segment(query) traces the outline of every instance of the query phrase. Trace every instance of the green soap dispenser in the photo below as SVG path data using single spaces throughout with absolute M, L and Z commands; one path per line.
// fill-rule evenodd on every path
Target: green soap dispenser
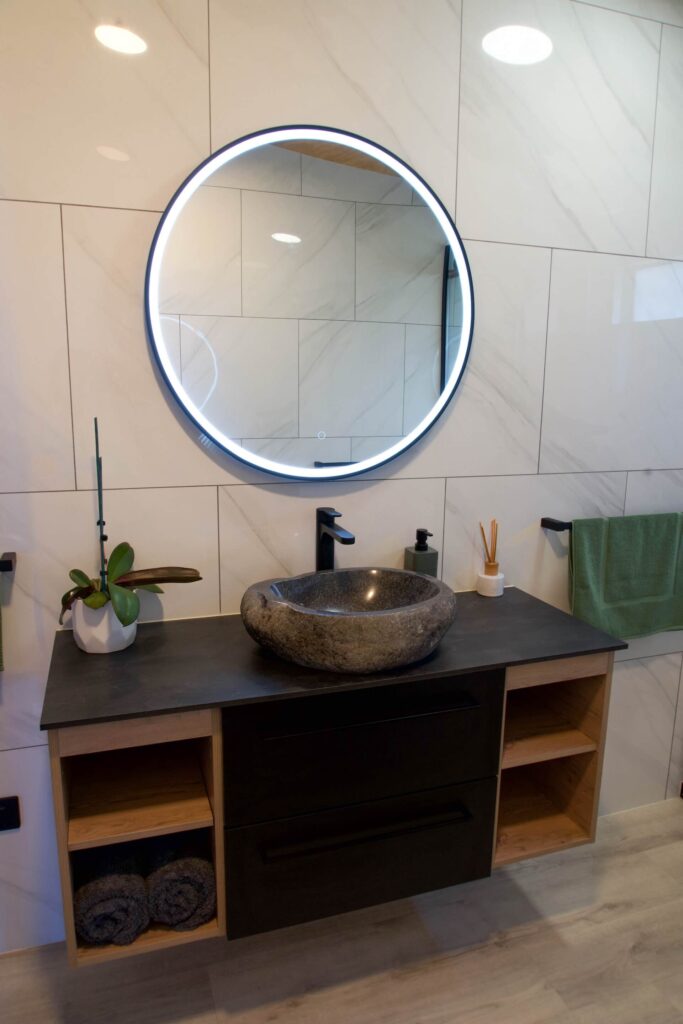
M 438 551 L 428 546 L 427 538 L 434 535 L 423 527 L 416 530 L 416 541 L 414 547 L 405 547 L 404 568 L 408 570 L 418 572 L 437 577 L 438 573 Z

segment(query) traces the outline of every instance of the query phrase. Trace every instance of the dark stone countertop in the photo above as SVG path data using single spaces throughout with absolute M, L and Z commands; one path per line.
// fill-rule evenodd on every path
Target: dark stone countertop
M 108 655 L 88 655 L 77 648 L 69 630 L 56 633 L 40 727 L 46 729 L 186 710 L 277 700 L 372 687 L 625 648 L 627 644 L 515 588 L 507 588 L 502 598 L 486 599 L 472 592 L 458 594 L 457 618 L 433 655 L 414 665 L 370 675 L 339 674 L 304 668 L 281 660 L 258 647 L 248 635 L 238 614 L 141 624 L 134 644 L 129 649 Z

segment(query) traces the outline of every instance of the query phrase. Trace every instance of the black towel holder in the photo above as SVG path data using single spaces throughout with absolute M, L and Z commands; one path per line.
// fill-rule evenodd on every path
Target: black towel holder
M 572 523 L 549 517 L 542 517 L 540 522 L 541 528 L 559 532 L 572 531 Z
M 0 572 L 5 573 L 14 572 L 16 568 L 16 552 L 5 552 L 0 558 Z

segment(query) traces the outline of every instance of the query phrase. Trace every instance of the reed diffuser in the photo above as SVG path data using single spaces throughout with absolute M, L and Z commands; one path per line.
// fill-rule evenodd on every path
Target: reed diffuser
M 480 532 L 483 543 L 485 560 L 484 565 L 484 572 L 478 575 L 476 590 L 481 596 L 492 597 L 502 596 L 504 589 L 504 576 L 499 570 L 499 563 L 497 559 L 498 539 L 498 524 L 496 519 L 492 519 L 490 525 L 490 534 L 488 538 L 483 524 L 479 523 Z

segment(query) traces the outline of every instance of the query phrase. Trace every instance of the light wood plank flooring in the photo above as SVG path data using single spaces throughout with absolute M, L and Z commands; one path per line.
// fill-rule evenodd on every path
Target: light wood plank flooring
M 492 878 L 421 897 L 228 944 L 219 939 L 73 972 L 67 968 L 64 947 L 57 945 L 0 958 L 0 1019 L 6 1024 L 331 1024 L 661 1024 L 683 1023 L 683 800 L 673 800 L 601 819 L 597 844 L 500 869 Z

